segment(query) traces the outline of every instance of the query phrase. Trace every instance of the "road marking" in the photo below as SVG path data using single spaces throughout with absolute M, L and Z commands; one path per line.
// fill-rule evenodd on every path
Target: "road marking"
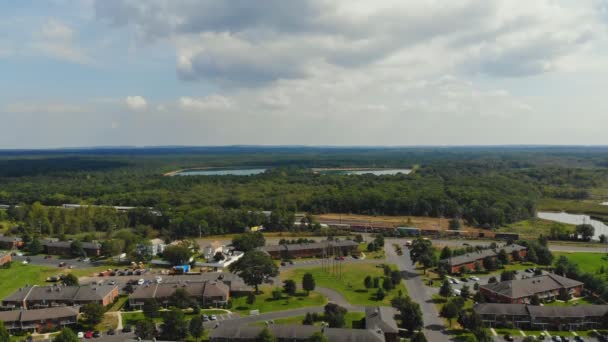
M 490 328 L 491 332 L 492 332 L 493 336 L 498 336 L 497 332 L 493 329 L 495 328 Z

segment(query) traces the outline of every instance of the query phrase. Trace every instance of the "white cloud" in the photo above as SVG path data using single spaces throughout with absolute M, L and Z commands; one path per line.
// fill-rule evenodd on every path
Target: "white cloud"
M 35 35 L 31 45 L 34 50 L 54 58 L 74 63 L 89 65 L 94 64 L 93 60 L 84 49 L 79 46 L 76 41 L 76 34 L 72 28 L 65 24 L 54 19 L 50 19 L 45 23 Z
M 147 102 L 145 98 L 141 96 L 127 96 L 125 100 L 125 102 L 128 108 L 135 111 L 144 110 L 147 108 Z
M 231 100 L 223 96 L 217 95 L 210 95 L 203 98 L 181 97 L 178 100 L 178 106 L 182 109 L 186 110 L 209 111 L 215 111 L 228 109 L 233 107 Z

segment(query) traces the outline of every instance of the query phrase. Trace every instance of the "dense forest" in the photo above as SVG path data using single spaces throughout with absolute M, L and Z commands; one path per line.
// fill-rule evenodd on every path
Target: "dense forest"
M 0 203 L 11 206 L 8 210 L 0 212 L 0 219 L 18 222 L 23 227 L 51 235 L 72 234 L 93 231 L 108 231 L 141 225 L 151 226 L 171 236 L 198 235 L 199 227 L 204 234 L 241 232 L 244 227 L 263 224 L 274 230 L 293 230 L 293 212 L 325 213 L 332 212 L 379 215 L 403 215 L 457 217 L 474 226 L 493 228 L 534 216 L 538 201 L 543 198 L 580 200 L 590 197 L 592 190 L 603 186 L 608 174 L 608 149 L 518 147 L 474 148 L 372 148 L 220 147 L 214 148 L 181 148 L 41 151 L 0 151 Z M 265 173 L 251 176 L 163 176 L 166 171 L 194 167 L 253 167 L 269 168 Z M 414 173 L 382 176 L 312 173 L 311 167 L 415 167 Z M 125 213 L 109 208 L 92 207 L 66 210 L 57 207 L 65 203 L 135 206 L 141 208 Z M 262 209 L 274 211 L 271 218 L 261 214 Z M 158 208 L 162 215 L 149 211 L 148 207 Z

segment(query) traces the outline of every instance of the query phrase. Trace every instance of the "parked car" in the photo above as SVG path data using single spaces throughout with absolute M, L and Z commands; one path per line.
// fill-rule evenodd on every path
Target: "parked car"
M 514 341 L 514 338 L 509 334 L 505 334 L 504 336 L 504 340 L 507 341 Z
M 144 285 L 145 281 L 143 278 L 141 280 L 140 278 L 137 282 L 138 285 Z
M 562 340 L 560 336 L 558 336 L 554 335 L 552 338 L 553 341 L 556 342 L 562 342 Z
M 480 281 L 480 278 L 479 278 L 475 276 L 472 276 L 468 279 L 475 281 Z
M 93 337 L 96 338 L 102 337 L 101 336 L 101 332 L 99 331 L 94 331 L 93 333 Z
M 67 264 L 64 262 L 60 262 L 58 265 L 58 267 L 63 267 Z
M 468 279 L 466 277 L 462 277 L 459 279 L 463 282 L 468 282 Z
M 210 317 L 209 317 L 211 321 L 217 320 L 217 319 L 216 315 L 210 315 Z
M 78 332 L 77 337 L 80 339 L 84 338 L 84 334 L 81 330 L 81 332 Z
M 460 296 L 461 294 L 461 290 L 457 289 L 454 289 L 453 292 L 455 296 Z
M 130 333 L 132 331 L 132 327 L 130 325 L 126 325 L 125 327 L 124 325 L 122 332 L 125 333 Z
M 94 338 L 93 337 L 93 332 L 91 331 L 87 331 L 85 334 L 85 338 L 88 339 Z
M 116 285 L 116 281 L 114 280 L 112 280 L 108 282 L 108 285 Z
M 108 335 L 115 335 L 116 331 L 114 329 L 110 329 L 106 332 L 107 334 Z
M 206 315 L 202 315 L 202 319 L 204 323 L 205 322 L 209 321 L 209 317 Z

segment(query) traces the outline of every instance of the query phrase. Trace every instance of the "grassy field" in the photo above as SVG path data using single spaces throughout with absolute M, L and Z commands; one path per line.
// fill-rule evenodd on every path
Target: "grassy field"
M 0 298 L 3 298 L 10 294 L 19 288 L 26 285 L 39 285 L 44 284 L 47 277 L 56 275 L 61 273 L 61 270 L 54 267 L 46 267 L 30 265 L 23 265 L 19 263 L 13 263 L 11 267 L 7 269 L 0 269 Z
M 264 292 L 256 296 L 255 304 L 247 304 L 246 300 L 246 296 L 238 297 L 232 297 L 232 311 L 238 312 L 244 314 L 249 314 L 249 310 L 258 310 L 262 313 L 285 310 L 305 307 L 326 305 L 328 299 L 316 292 L 311 292 L 308 296 L 304 293 L 298 293 L 294 296 L 287 296 L 283 294 L 281 299 L 274 299 L 272 296 L 272 287 L 264 286 L 259 289 Z
M 345 328 L 353 328 L 353 322 L 359 321 L 365 317 L 365 313 L 361 312 L 348 312 L 345 316 Z M 305 317 L 304 315 L 298 315 L 300 316 L 295 316 L 283 318 L 278 319 L 274 320 L 274 324 L 281 324 L 285 325 L 288 324 L 292 324 L 301 325 Z M 265 322 L 260 321 L 253 324 L 255 325 L 265 325 Z M 322 321 L 317 321 L 314 325 L 320 326 Z
M 390 301 L 400 289 L 404 295 L 408 293 L 403 283 L 401 283 L 393 290 L 388 293 L 385 299 L 381 301 L 375 301 L 374 296 L 376 289 L 366 289 L 364 285 L 364 278 L 368 275 L 372 277 L 382 277 L 384 273 L 382 269 L 375 264 L 368 264 L 360 263 L 358 264 L 346 264 L 342 265 L 342 274 L 341 278 L 334 274 L 330 274 L 319 267 L 307 268 L 302 268 L 285 271 L 281 275 L 281 280 L 290 279 L 295 280 L 297 284 L 301 284 L 302 276 L 308 272 L 312 274 L 318 286 L 330 288 L 342 294 L 349 303 L 359 305 L 390 305 Z M 395 269 L 392 265 L 390 266 Z
M 555 222 L 553 221 L 535 218 L 519 221 L 506 226 L 499 228 L 495 231 L 500 232 L 519 233 L 521 237 L 528 238 L 537 238 L 541 234 L 545 236 L 550 236 L 551 227 L 557 226 L 561 226 L 565 227 L 574 231 L 575 226 L 573 225 Z
M 587 253 L 583 252 L 575 253 L 558 252 L 554 252 L 555 260 L 560 256 L 565 256 L 571 261 L 577 264 L 579 268 L 582 272 L 596 274 L 603 265 L 607 272 L 608 270 L 608 256 L 603 253 Z

